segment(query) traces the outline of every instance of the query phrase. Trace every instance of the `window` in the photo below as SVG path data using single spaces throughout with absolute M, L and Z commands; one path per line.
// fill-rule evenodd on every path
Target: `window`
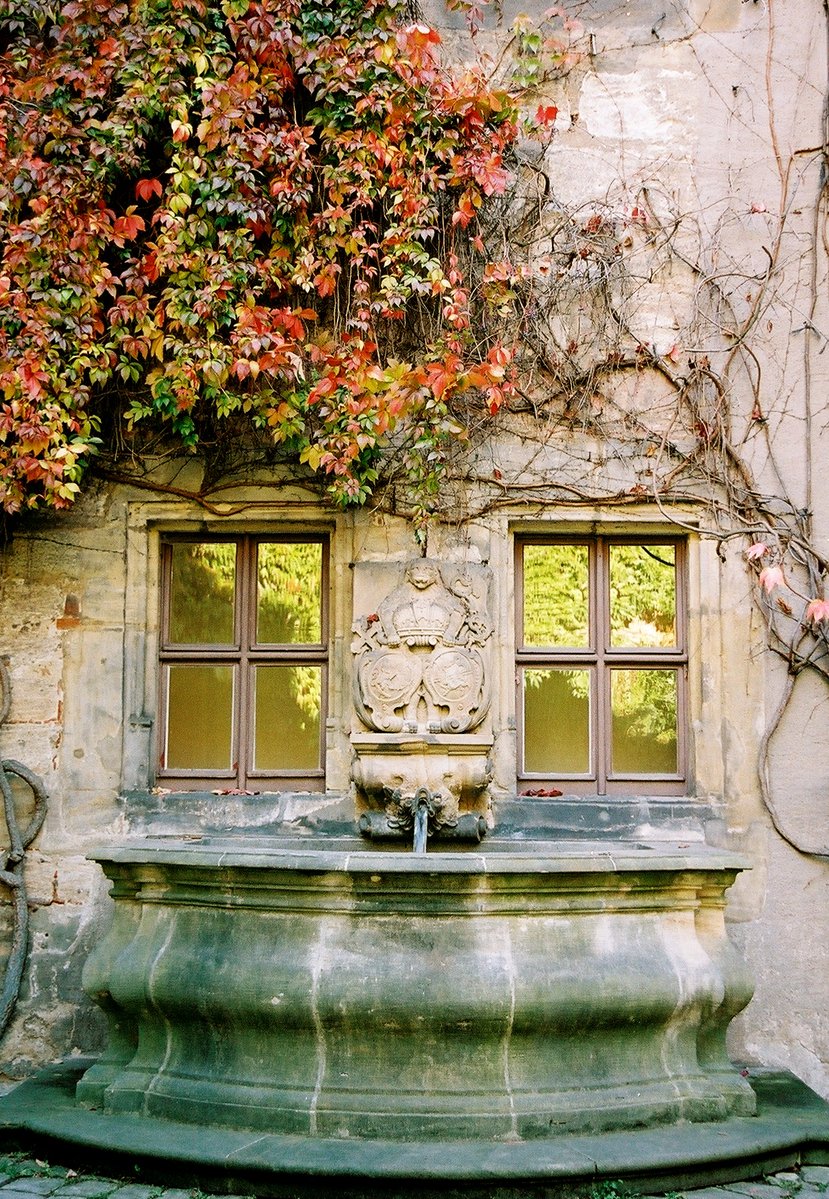
M 178 789 L 223 789 L 264 790 L 321 788 L 327 659 L 327 541 L 323 538 L 293 539 L 243 536 L 206 540 L 170 536 L 163 544 L 158 779 Z
M 521 539 L 516 545 L 518 608 L 517 665 L 520 741 L 519 777 L 523 786 L 537 780 L 554 782 L 556 790 L 588 793 L 685 792 L 685 681 L 687 661 L 685 595 L 685 545 L 680 539 L 600 537 L 588 539 Z

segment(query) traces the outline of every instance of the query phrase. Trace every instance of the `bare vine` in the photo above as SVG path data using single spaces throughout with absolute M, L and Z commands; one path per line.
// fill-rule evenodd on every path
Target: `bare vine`
M 622 183 L 600 201 L 574 206 L 559 197 L 552 134 L 529 143 L 517 165 L 517 187 L 492 215 L 484 236 L 490 260 L 504 247 L 498 279 L 504 290 L 503 318 L 511 320 L 519 382 L 514 400 L 498 416 L 500 434 L 520 447 L 513 469 L 491 457 L 492 430 L 481 428 L 473 470 L 460 457 L 454 465 L 451 502 L 455 509 L 472 482 L 468 519 L 520 504 L 540 512 L 562 506 L 617 506 L 650 499 L 676 524 L 679 503 L 695 507 L 694 532 L 717 541 L 721 558 L 735 540 L 742 549 L 771 652 L 786 665 L 784 688 L 757 747 L 760 794 L 776 831 L 794 850 L 820 858 L 829 854 L 825 837 L 805 839 L 792 833 L 773 800 L 769 750 L 801 675 L 810 671 L 829 684 L 829 562 L 816 543 L 812 521 L 811 441 L 815 427 L 812 358 L 816 341 L 828 341 L 815 323 L 829 245 L 829 93 L 824 94 L 820 143 L 785 151 L 776 126 L 774 86 L 775 8 L 768 3 L 765 72 L 770 147 L 779 178 L 779 206 L 774 216 L 754 203 L 742 218 L 765 223 L 768 234 L 753 265 L 726 260 L 724 228 L 705 229 L 694 211 L 680 211 L 655 180 L 642 179 L 633 190 Z M 803 335 L 803 430 L 806 466 L 792 494 L 779 456 L 779 434 L 787 419 L 786 406 L 776 408 L 764 375 L 764 324 L 782 312 L 794 335 Z M 809 296 L 805 314 L 785 293 L 787 270 L 791 269 L 791 221 L 810 170 L 819 176 L 807 255 Z M 653 340 L 638 308 L 648 304 L 654 278 L 666 280 L 660 300 L 670 310 L 672 280 L 694 299 L 670 342 Z M 542 49 L 529 76 L 536 86 L 580 63 L 593 62 L 595 44 L 571 25 L 568 47 L 545 76 Z M 829 0 L 822 7 L 829 45 Z M 721 224 L 735 219 L 734 209 L 722 215 Z M 492 289 L 494 271 L 480 290 Z
M 28 906 L 24 875 L 24 858 L 26 850 L 40 830 L 46 817 L 48 797 L 42 780 L 20 762 L 10 759 L 0 760 L 0 786 L 10 847 L 0 853 L 0 881 L 9 888 L 12 898 L 13 920 L 12 944 L 6 966 L 0 1001 L 0 1036 L 5 1031 L 17 1001 L 28 951 Z M 19 824 L 9 776 L 19 777 L 30 789 L 34 799 L 34 811 L 29 821 L 22 830 Z M 6 718 L 10 708 L 11 693 L 9 672 L 4 662 L 0 658 L 0 725 Z

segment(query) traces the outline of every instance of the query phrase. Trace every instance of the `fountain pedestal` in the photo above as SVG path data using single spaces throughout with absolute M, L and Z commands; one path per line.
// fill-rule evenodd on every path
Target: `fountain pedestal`
M 719 1120 L 753 1111 L 754 1093 L 724 1054 L 724 1027 L 751 996 L 751 983 L 724 933 L 724 894 L 742 865 L 733 855 L 708 848 L 578 843 L 491 844 L 484 852 L 379 852 L 345 840 L 317 848 L 276 838 L 267 846 L 220 840 L 184 844 L 157 838 L 95 854 L 114 884 L 115 922 L 85 968 L 85 987 L 111 1019 L 110 1049 L 78 1083 L 77 1100 L 108 1113 L 136 1113 L 196 1124 L 328 1138 L 515 1141 L 670 1122 Z

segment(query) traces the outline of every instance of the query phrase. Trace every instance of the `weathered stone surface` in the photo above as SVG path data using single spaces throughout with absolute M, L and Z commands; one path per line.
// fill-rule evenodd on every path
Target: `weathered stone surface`
M 65 1182 L 55 1193 L 55 1199 L 101 1199 L 117 1189 L 119 1185 L 111 1180 L 96 1178 L 84 1178 L 79 1180 Z
M 29 893 L 34 904 L 30 917 L 30 964 L 22 983 L 14 1019 L 0 1047 L 0 1072 L 18 1078 L 54 1056 L 55 1039 L 66 1046 L 66 1051 L 103 1045 L 103 1027 L 99 1013 L 83 994 L 81 983 L 83 963 L 105 926 L 105 909 L 101 904 L 90 905 L 82 891 L 64 901 L 60 895 L 60 878 L 65 864 L 68 896 L 73 889 L 73 858 L 60 859 L 57 899 L 50 893 L 54 885 L 55 863 L 35 854 L 44 869 L 38 880 L 37 871 Z M 100 873 L 88 861 L 77 863 L 79 877 L 95 878 L 94 895 L 100 888 Z
M 811 1186 L 816 1187 L 829 1188 L 829 1165 L 805 1165 L 801 1167 L 800 1175 L 803 1181 Z
M 722 929 L 723 893 L 740 867 L 733 857 L 709 850 L 630 846 L 608 853 L 595 844 L 572 842 L 524 851 L 508 843 L 481 852 L 420 855 L 363 851 L 347 841 L 302 845 L 278 838 L 260 847 L 224 840 L 193 845 L 158 840 L 96 854 L 114 883 L 115 924 L 86 964 L 85 987 L 110 1017 L 110 1049 L 78 1084 L 78 1100 L 110 1113 L 139 1112 L 190 1122 L 328 1137 L 355 1136 L 396 1140 L 539 1137 L 684 1119 L 713 1120 L 753 1110 L 753 1092 L 724 1055 L 724 1028 L 751 990 Z
M 752 1079 L 758 1105 L 756 1117 L 712 1123 L 684 1123 L 551 1139 L 491 1141 L 445 1140 L 432 1145 L 428 1153 L 421 1142 L 308 1137 L 200 1126 L 140 1115 L 110 1115 L 76 1106 L 72 1087 L 88 1062 L 56 1066 L 16 1088 L 0 1102 L 0 1127 L 22 1129 L 76 1149 L 79 1145 L 104 1147 L 128 1172 L 139 1156 L 162 1187 L 169 1176 L 170 1162 L 185 1163 L 205 1191 L 249 1190 L 255 1181 L 258 1193 L 283 1193 L 288 1174 L 290 1196 L 345 1195 L 352 1199 L 381 1194 L 388 1199 L 411 1199 L 413 1194 L 438 1199 L 460 1192 L 472 1199 L 522 1199 L 540 1194 L 561 1199 L 606 1185 L 609 1194 L 632 1191 L 659 1183 L 659 1190 L 689 1194 L 689 1188 L 770 1172 L 785 1162 L 792 1169 L 803 1154 L 826 1161 L 829 1150 L 829 1108 L 789 1074 L 765 1074 Z M 801 1199 L 819 1199 L 819 1189 L 804 1183 Z M 714 1192 L 716 1199 L 735 1199 L 733 1193 L 721 1187 Z
M 16 1192 L 30 1196 L 49 1196 L 61 1188 L 64 1182 L 63 1178 L 47 1177 L 21 1177 L 15 1180 L 13 1185 Z
M 755 1181 L 749 1182 L 735 1182 L 728 1187 L 735 1195 L 746 1196 L 750 1199 L 786 1199 L 786 1195 L 791 1195 L 797 1186 L 791 1187 L 776 1180 L 772 1182 Z

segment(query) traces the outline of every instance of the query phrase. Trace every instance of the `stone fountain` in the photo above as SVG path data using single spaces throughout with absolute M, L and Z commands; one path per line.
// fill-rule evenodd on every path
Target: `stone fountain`
M 88 962 L 84 984 L 111 1018 L 110 1049 L 78 1083 L 78 1101 L 107 1113 L 135 1113 L 227 1128 L 341 1138 L 517 1141 L 686 1120 L 715 1120 L 754 1112 L 754 1092 L 724 1055 L 724 1027 L 750 997 L 751 987 L 723 932 L 723 895 L 739 867 L 721 855 L 632 846 L 610 851 L 586 844 L 414 855 L 338 846 L 271 845 L 247 849 L 227 842 L 185 847 L 151 843 L 97 855 L 112 882 L 117 916 L 111 932 Z
M 325 1174 L 404 1190 L 427 1180 L 485 1186 L 615 1177 L 666 1180 L 739 1176 L 767 1161 L 795 1160 L 824 1111 L 797 1123 L 774 1107 L 774 1085 L 753 1087 L 725 1052 L 726 1026 L 751 997 L 751 982 L 725 931 L 725 896 L 745 862 L 705 843 L 564 837 L 553 828 L 505 831 L 489 797 L 490 578 L 487 568 L 419 559 L 399 566 L 380 588 L 370 566 L 355 580 L 353 766 L 353 821 L 307 835 L 286 827 L 267 836 L 144 837 L 99 850 L 94 856 L 112 882 L 115 920 L 85 967 L 85 987 L 109 1018 L 109 1049 L 87 1068 L 29 1085 L 26 1118 L 6 1102 L 5 1122 L 83 1143 L 255 1178 L 260 1186 Z

